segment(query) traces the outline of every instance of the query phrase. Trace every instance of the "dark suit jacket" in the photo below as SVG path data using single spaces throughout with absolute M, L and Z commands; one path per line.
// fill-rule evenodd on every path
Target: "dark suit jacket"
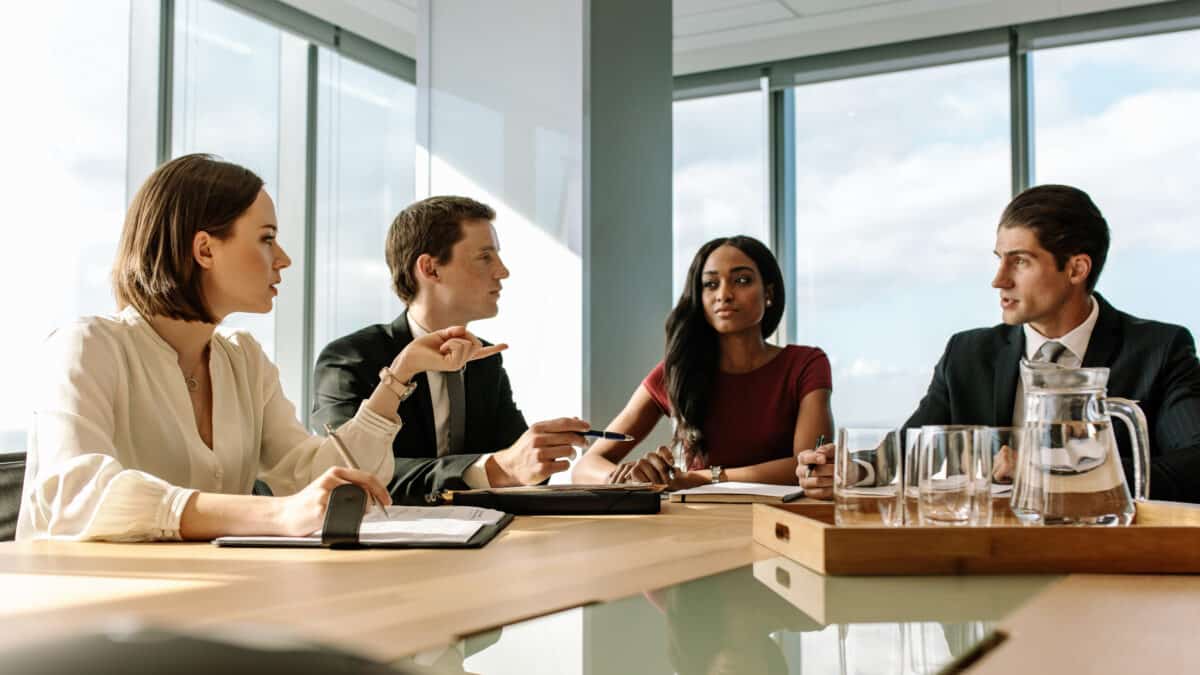
M 426 495 L 444 489 L 468 489 L 462 475 L 483 454 L 507 448 L 527 429 L 526 421 L 512 399 L 511 385 L 499 354 L 467 364 L 464 375 L 467 419 L 464 446 L 469 453 L 438 458 L 433 410 L 428 381 L 424 372 L 415 377 L 416 391 L 400 404 L 398 412 L 403 424 L 392 443 L 396 466 L 393 480 L 389 488 L 396 503 L 422 504 Z M 391 364 L 395 356 L 413 340 L 405 312 L 390 324 L 375 324 L 332 342 L 322 350 L 315 367 L 315 391 L 311 420 L 314 430 L 327 423 L 336 428 L 354 416 L 361 402 L 369 397 L 378 383 L 380 369 Z
M 1098 294 L 1094 295 L 1101 308 L 1083 360 L 1083 367 L 1109 367 L 1108 395 L 1138 401 L 1148 421 L 1151 450 L 1151 494 L 1154 499 L 1200 502 L 1200 369 L 1191 332 L 1180 326 L 1136 318 L 1112 307 Z M 904 428 L 936 424 L 1011 425 L 1020 361 L 1024 354 L 1025 342 L 1022 326 L 999 325 L 952 335 L 935 371 L 926 395 Z M 1117 419 L 1114 427 L 1129 485 L 1133 486 L 1130 442 L 1124 425 Z

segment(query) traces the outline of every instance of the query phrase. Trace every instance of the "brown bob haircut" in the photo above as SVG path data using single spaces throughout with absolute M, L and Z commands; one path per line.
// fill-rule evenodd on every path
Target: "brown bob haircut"
M 495 211 L 489 206 L 466 197 L 456 196 L 435 196 L 411 204 L 397 215 L 390 226 L 386 240 L 386 259 L 392 278 L 393 289 L 404 303 L 412 302 L 419 289 L 415 272 L 416 261 L 422 254 L 429 254 L 441 264 L 450 263 L 453 246 L 463 238 L 461 223 L 467 220 L 495 220 Z
M 255 201 L 263 185 L 262 179 L 248 169 L 205 154 L 190 154 L 169 161 L 155 170 L 139 189 L 130 206 L 124 224 L 112 273 L 114 292 L 119 310 L 131 305 L 144 316 L 161 316 L 188 321 L 216 323 L 202 293 L 200 269 L 192 252 L 196 233 L 204 232 L 223 240 L 232 236 L 234 223 Z
M 1062 270 L 1071 256 L 1084 253 L 1091 258 L 1091 269 L 1085 284 L 1088 292 L 1093 291 L 1105 264 L 1110 242 L 1110 232 L 1107 222 L 1088 194 L 1077 188 L 1064 185 L 1047 184 L 1030 188 L 1015 196 L 1001 215 L 999 227 L 1025 227 L 1034 231 L 1040 245 L 1054 256 L 1058 269 Z

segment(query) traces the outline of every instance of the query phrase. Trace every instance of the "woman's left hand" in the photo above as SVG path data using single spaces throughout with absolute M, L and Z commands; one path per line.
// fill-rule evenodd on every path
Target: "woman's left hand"
M 478 338 L 461 326 L 454 326 L 429 333 L 414 340 L 401 351 L 394 360 L 391 367 L 402 382 L 408 382 L 416 373 L 428 371 L 460 371 L 468 362 L 489 357 L 507 349 L 507 343 L 484 347 Z

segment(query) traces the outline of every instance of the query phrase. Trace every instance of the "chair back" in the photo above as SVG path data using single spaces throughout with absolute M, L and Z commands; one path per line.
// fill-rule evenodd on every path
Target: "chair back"
M 0 454 L 0 541 L 9 541 L 14 539 L 21 500 L 26 461 L 26 452 L 8 452 Z

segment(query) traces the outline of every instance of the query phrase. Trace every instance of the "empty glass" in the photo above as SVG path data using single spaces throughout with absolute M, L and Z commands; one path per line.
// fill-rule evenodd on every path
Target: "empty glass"
M 977 426 L 926 426 L 921 429 L 918 465 L 919 501 L 918 510 L 921 525 L 979 526 L 991 524 L 991 451 L 984 451 L 977 443 Z
M 920 437 L 921 429 L 918 427 L 905 429 L 905 447 L 902 474 L 902 497 L 904 512 L 904 523 L 910 525 L 919 525 L 919 520 L 918 506 L 919 502 L 919 482 L 918 461 L 920 446 Z
M 903 511 L 901 501 L 901 466 L 898 433 L 895 429 L 843 428 L 838 430 L 834 476 L 835 523 L 839 525 L 873 525 L 898 526 L 903 524 Z
M 977 428 L 977 443 L 983 452 L 988 452 L 991 456 L 991 478 L 992 512 L 993 520 L 1010 517 L 1011 511 L 1010 506 L 1017 456 L 1022 436 L 1020 428 L 1010 427 L 985 427 Z

